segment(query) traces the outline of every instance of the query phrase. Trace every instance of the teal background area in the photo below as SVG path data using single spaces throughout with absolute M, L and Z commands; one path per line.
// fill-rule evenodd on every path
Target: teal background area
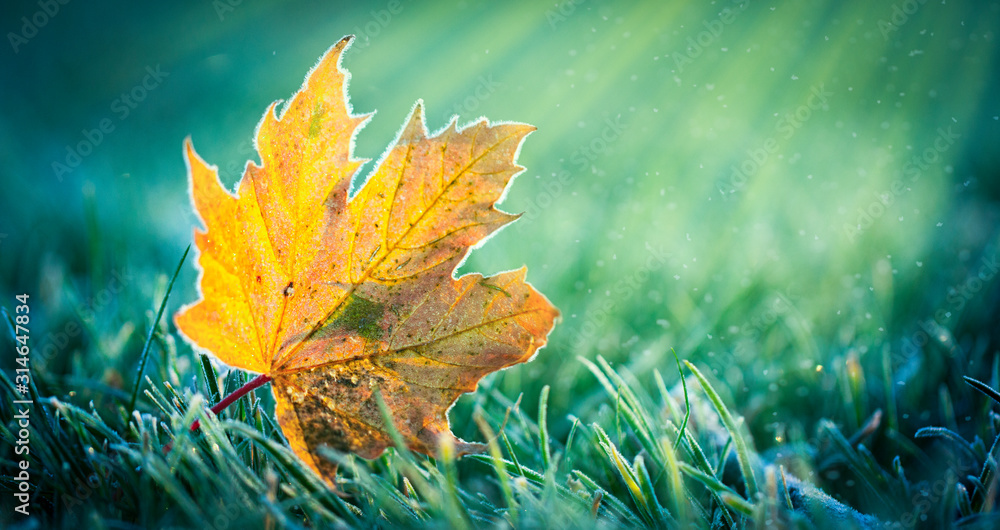
M 495 382 L 513 400 L 522 391 L 530 411 L 542 386 L 549 384 L 552 431 L 564 436 L 570 412 L 582 417 L 604 394 L 577 358 L 603 356 L 649 383 L 654 367 L 677 382 L 672 350 L 710 373 L 730 407 L 745 416 L 759 450 L 810 437 L 819 418 L 834 417 L 849 433 L 880 407 L 906 436 L 940 418 L 940 388 L 953 389 L 958 431 L 971 436 L 973 395 L 960 378 L 962 374 L 996 384 L 1000 292 L 991 273 L 1000 250 L 1000 60 L 997 47 L 1000 3 L 970 1 L 624 2 L 428 2 L 372 3 L 255 1 L 118 3 L 71 0 L 14 51 L 10 35 L 42 9 L 36 1 L 5 2 L 0 19 L 0 216 L 0 304 L 11 307 L 15 293 L 31 292 L 38 348 L 56 343 L 55 355 L 35 367 L 53 388 L 70 393 L 82 379 L 97 378 L 101 389 L 129 389 L 149 320 L 197 222 L 190 205 L 181 145 L 189 135 L 203 159 L 219 166 L 224 183 L 233 187 L 252 152 L 253 132 L 268 104 L 291 96 L 320 56 L 347 33 L 358 36 L 341 63 L 351 74 L 349 98 L 356 113 L 378 112 L 357 136 L 355 155 L 376 160 L 385 151 L 418 98 L 424 101 L 429 129 L 442 128 L 455 113 L 463 124 L 481 117 L 536 125 L 519 154 L 525 172 L 515 179 L 500 208 L 526 214 L 472 253 L 462 270 L 492 273 L 528 265 L 528 280 L 560 307 L 564 318 L 534 362 L 505 371 Z M 52 170 L 105 119 L 113 126 L 71 172 L 59 176 Z M 195 298 L 195 271 L 190 257 L 171 296 L 170 311 Z M 124 115 L 121 99 L 157 68 L 168 74 Z M 179 338 L 181 372 L 195 361 Z M 470 421 L 455 428 L 467 439 L 479 436 Z M 84 330 L 60 339 L 69 322 Z M 470 398 L 464 398 L 452 414 L 466 414 Z M 155 365 L 146 375 L 165 377 Z
M 0 136 L 2 292 L 40 289 L 48 267 L 61 273 L 56 292 L 86 275 L 101 282 L 115 268 L 169 272 L 196 224 L 187 199 L 181 142 L 189 134 L 203 158 L 220 166 L 224 182 L 234 185 L 251 151 L 252 134 L 267 104 L 291 96 L 320 55 L 344 34 L 359 33 L 342 64 L 351 72 L 350 98 L 356 112 L 379 111 L 357 138 L 356 155 L 377 160 L 418 98 L 424 99 L 430 129 L 440 128 L 457 108 L 461 123 L 480 117 L 525 122 L 539 127 L 525 142 L 519 162 L 526 167 L 501 207 L 528 215 L 475 252 L 466 269 L 493 272 L 528 264 L 531 279 L 566 315 L 539 367 L 598 352 L 625 360 L 629 350 L 676 348 L 686 357 L 733 347 L 746 335 L 726 331 L 753 319 L 753 299 L 764 292 L 787 292 L 820 345 L 863 332 L 885 341 L 946 302 L 947 289 L 996 244 L 998 110 L 997 3 L 926 3 L 891 31 L 894 3 L 820 2 L 720 4 L 632 2 L 531 3 L 402 2 L 394 15 L 387 4 L 351 5 L 326 2 L 244 2 L 228 10 L 207 2 L 67 4 L 28 42 L 3 50 Z M 115 126 L 74 171 L 57 178 L 52 166 L 106 118 Z M 913 183 L 904 169 L 912 157 L 932 147 L 940 127 L 960 135 Z M 116 101 L 143 81 L 149 67 L 170 74 L 123 118 Z M 851 236 L 852 225 L 902 178 L 907 186 L 861 234 Z M 3 29 L 16 32 L 41 7 L 25 1 L 5 8 Z M 769 138 L 778 146 L 740 187 L 732 169 L 759 155 Z M 641 284 L 618 285 L 619 280 L 640 272 L 651 255 L 648 245 L 669 258 Z M 820 88 L 828 101 L 788 134 L 789 119 Z M 188 266 L 174 300 L 192 300 L 194 274 Z

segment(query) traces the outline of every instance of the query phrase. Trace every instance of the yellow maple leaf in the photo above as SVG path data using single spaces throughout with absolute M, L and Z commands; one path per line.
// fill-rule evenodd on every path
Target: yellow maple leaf
M 525 268 L 486 277 L 476 274 L 452 277 L 471 247 L 517 217 L 494 208 L 512 177 L 524 169 L 514 163 L 523 138 L 535 128 L 522 124 L 492 124 L 484 119 L 458 130 L 454 119 L 445 130 L 429 138 L 419 101 L 395 142 L 355 197 L 349 197 L 350 181 L 364 161 L 351 157 L 352 139 L 369 116 L 352 115 L 346 92 L 347 74 L 338 64 L 351 39 L 346 37 L 328 51 L 278 117 L 273 103 L 258 127 L 256 142 L 262 165 L 250 163 L 234 195 L 220 184 L 216 170 L 195 153 L 189 138 L 184 144 L 193 201 L 206 230 L 195 230 L 201 299 L 179 311 L 174 320 L 184 336 L 228 365 L 264 375 L 259 382 L 272 381 L 278 421 L 294 452 L 332 485 L 336 467 L 315 452 L 323 445 L 374 459 L 391 443 L 376 400 L 380 392 L 405 443 L 413 450 L 434 455 L 442 437 L 448 437 L 459 454 L 480 451 L 482 446 L 454 439 L 446 412 L 462 393 L 473 391 L 483 375 L 529 359 L 543 346 L 559 314 L 549 301 L 524 281 Z

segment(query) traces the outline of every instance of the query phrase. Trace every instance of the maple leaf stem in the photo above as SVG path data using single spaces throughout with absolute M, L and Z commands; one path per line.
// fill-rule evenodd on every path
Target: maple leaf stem
M 234 402 L 253 390 L 273 380 L 268 374 L 261 374 L 224 398 L 224 399 L 210 409 L 213 414 L 217 415 Z M 190 431 L 193 432 L 200 428 L 200 421 L 196 420 L 191 426 Z

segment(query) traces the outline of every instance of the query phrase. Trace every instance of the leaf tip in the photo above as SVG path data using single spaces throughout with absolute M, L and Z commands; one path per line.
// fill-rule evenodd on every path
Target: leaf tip
M 200 157 L 195 150 L 193 144 L 193 140 L 191 135 L 188 135 L 184 138 L 182 146 L 184 158 L 189 170 L 191 169 L 192 162 L 196 160 L 204 165 L 205 165 L 204 161 Z
M 345 50 L 350 47 L 353 42 L 356 38 L 354 34 L 348 34 L 343 37 L 324 54 L 320 61 L 322 62 L 329 57 L 335 57 L 337 66 L 340 64 L 340 58 Z
M 410 112 L 410 116 L 403 128 L 397 140 L 397 145 L 401 142 L 415 142 L 427 137 L 427 130 L 424 115 L 424 101 L 418 98 Z

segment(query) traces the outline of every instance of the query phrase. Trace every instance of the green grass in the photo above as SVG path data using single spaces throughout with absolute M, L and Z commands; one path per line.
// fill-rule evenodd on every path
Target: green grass
M 243 2 L 219 21 L 211 2 L 157 8 L 125 5 L 102 9 L 71 2 L 18 53 L 3 52 L 0 92 L 0 308 L 0 525 L 5 528 L 464 527 L 866 527 L 879 521 L 905 528 L 991 528 L 1000 523 L 997 508 L 1000 411 L 1000 282 L 987 276 L 1000 248 L 1000 103 L 999 6 L 977 2 L 926 2 L 885 36 L 880 27 L 904 1 L 750 3 L 688 64 L 674 61 L 730 3 L 586 1 L 553 7 L 535 2 L 408 3 L 384 25 L 375 16 L 388 3 Z M 340 463 L 340 490 L 332 492 L 291 454 L 274 419 L 269 386 L 254 390 L 216 417 L 206 411 L 253 377 L 196 353 L 176 332 L 171 316 L 196 297 L 193 253 L 172 277 L 198 223 L 190 208 L 180 147 L 187 134 L 231 186 L 252 153 L 248 140 L 268 103 L 291 95 L 318 57 L 341 36 L 377 23 L 379 34 L 361 35 L 344 59 L 356 112 L 379 111 L 357 138 L 356 155 L 377 159 L 418 97 L 424 100 L 431 129 L 442 127 L 450 114 L 533 123 L 518 162 L 528 169 L 512 185 L 501 208 L 527 214 L 474 252 L 462 270 L 489 273 L 528 265 L 528 278 L 565 316 L 535 360 L 488 377 L 450 411 L 456 436 L 488 445 L 485 455 L 435 459 L 392 448 L 373 462 L 329 451 L 322 456 Z M 31 518 L 14 512 L 18 468 L 14 338 L 9 325 L 19 293 L 30 293 L 31 378 L 30 437 Z M 74 172 L 57 181 L 50 165 L 107 116 L 116 126 Z M 109 106 L 158 64 L 170 75 L 122 120 Z M 744 182 L 733 180 L 732 168 L 752 159 L 771 139 L 778 145 Z M 819 91 L 827 99 L 787 135 L 783 125 Z M 28 0 L 11 11 L 11 32 L 40 7 Z M 934 157 L 913 180 L 911 160 L 930 149 Z M 859 209 L 878 212 L 858 234 Z
M 453 449 L 443 448 L 440 460 L 418 456 L 401 447 L 371 462 L 331 451 L 323 455 L 341 464 L 340 496 L 329 489 L 291 454 L 260 396 L 245 397 L 218 418 L 206 412 L 209 397 L 240 387 L 247 378 L 237 371 L 221 377 L 209 362 L 191 364 L 184 375 L 168 364 L 169 379 L 199 378 L 199 383 L 179 391 L 170 382 L 146 380 L 145 405 L 131 413 L 122 400 L 106 399 L 103 407 L 75 405 L 32 386 L 31 429 L 32 472 L 38 492 L 33 499 L 35 517 L 46 527 L 188 526 L 226 528 L 234 525 L 323 526 L 554 526 L 560 528 L 607 526 L 745 526 L 758 524 L 824 528 L 832 521 L 865 528 L 877 521 L 824 494 L 794 473 L 811 468 L 808 479 L 817 480 L 835 470 L 854 477 L 882 521 L 906 521 L 926 514 L 930 525 L 943 525 L 964 516 L 964 521 L 995 521 L 996 478 L 981 439 L 971 444 L 944 427 L 922 430 L 916 436 L 946 438 L 963 465 L 979 469 L 979 480 L 969 487 L 949 462 L 936 483 L 913 482 L 898 457 L 888 469 L 877 463 L 867 443 L 889 443 L 895 435 L 877 424 L 846 437 L 832 421 L 820 420 L 815 444 L 809 447 L 779 446 L 778 454 L 759 454 L 708 379 L 690 363 L 688 383 L 702 389 L 666 388 L 658 371 L 655 385 L 642 385 L 627 368 L 614 368 L 599 356 L 596 364 L 581 359 L 603 392 L 588 406 L 581 407 L 566 437 L 551 436 L 547 427 L 549 386 L 542 389 L 536 414 L 529 415 L 490 384 L 481 386 L 471 412 L 490 445 L 489 453 L 455 461 Z M 0 382 L 5 401 L 20 398 L 6 374 Z M 916 459 L 913 464 L 919 475 L 936 465 Z M 200 434 L 187 429 L 196 418 L 203 425 Z M 0 436 L 13 443 L 14 433 L 2 427 Z M 988 439 L 997 439 L 996 427 L 989 428 Z

